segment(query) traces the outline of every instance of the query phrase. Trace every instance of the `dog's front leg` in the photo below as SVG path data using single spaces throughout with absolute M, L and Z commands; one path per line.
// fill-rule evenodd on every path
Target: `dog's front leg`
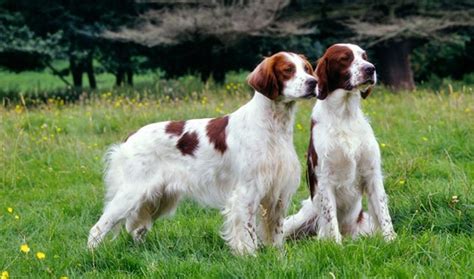
M 388 201 L 386 193 L 383 184 L 383 180 L 381 172 L 380 165 L 373 167 L 371 172 L 367 175 L 365 179 L 366 183 L 365 184 L 367 188 L 369 212 L 371 216 L 373 216 L 379 226 L 386 241 L 391 241 L 396 238 L 396 234 L 393 227 L 388 207 Z
M 263 229 L 262 233 L 263 240 L 266 245 L 271 245 L 275 247 L 279 248 L 283 247 L 284 237 L 283 226 L 285 214 L 289 203 L 290 197 L 288 194 L 268 200 L 264 200 L 261 205 L 262 225 Z
M 225 222 L 221 234 L 224 240 L 226 240 L 234 252 L 239 255 L 251 254 L 254 255 L 258 246 L 258 242 L 256 230 L 256 215 L 261 198 L 259 194 L 254 191 L 255 187 L 239 187 L 234 190 L 231 197 L 228 201 L 227 205 L 223 212 L 225 218 Z
M 339 228 L 337 217 L 337 208 L 335 196 L 334 189 L 329 182 L 330 181 L 322 180 L 318 184 L 318 188 L 316 194 L 313 198 L 313 203 L 320 214 L 318 221 L 318 238 L 323 239 L 332 239 L 336 241 L 336 243 L 342 243 L 342 237 Z

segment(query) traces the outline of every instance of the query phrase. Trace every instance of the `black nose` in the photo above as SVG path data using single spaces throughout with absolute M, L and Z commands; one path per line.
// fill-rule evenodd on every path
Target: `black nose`
M 306 84 L 309 88 L 313 89 L 315 88 L 317 84 L 317 80 L 314 78 L 310 78 L 308 79 L 307 79 L 305 83 L 306 83 Z
M 374 74 L 375 70 L 375 67 L 372 65 L 365 65 L 363 69 L 366 75 L 370 76 Z

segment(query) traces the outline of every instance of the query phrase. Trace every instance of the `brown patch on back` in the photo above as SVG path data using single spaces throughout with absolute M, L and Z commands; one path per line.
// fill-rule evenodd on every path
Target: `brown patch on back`
M 248 84 L 257 91 L 263 94 L 267 97 L 273 100 L 277 99 L 281 94 L 285 81 L 286 81 L 294 76 L 296 72 L 296 65 L 287 58 L 284 52 L 280 52 L 264 59 L 247 78 Z
M 222 155 L 226 150 L 227 149 L 226 136 L 226 131 L 225 131 L 228 124 L 229 118 L 229 116 L 223 116 L 225 117 L 216 118 L 209 121 L 206 127 L 207 135 L 209 139 L 209 141 L 213 144 L 215 149 L 221 152 Z
M 352 90 L 349 80 L 350 76 L 349 67 L 354 59 L 354 55 L 351 49 L 345 46 L 337 45 L 333 45 L 327 49 L 323 57 L 319 59 L 316 71 L 316 75 L 318 79 L 318 99 L 324 100 L 330 92 L 340 88 L 348 90 Z
M 185 121 L 171 121 L 166 125 L 165 130 L 165 132 L 171 135 L 175 136 L 179 136 L 183 133 L 185 125 Z
M 196 132 L 185 132 L 179 139 L 177 142 L 176 146 L 181 152 L 183 156 L 187 155 L 194 156 L 194 153 L 198 146 L 199 140 L 198 141 L 198 136 Z
M 312 119 L 311 120 L 310 140 L 307 152 L 307 180 L 310 190 L 311 198 L 313 198 L 316 192 L 317 182 L 317 177 L 315 171 L 318 161 L 318 156 L 314 147 L 313 142 L 313 129 L 316 124 L 316 120 Z

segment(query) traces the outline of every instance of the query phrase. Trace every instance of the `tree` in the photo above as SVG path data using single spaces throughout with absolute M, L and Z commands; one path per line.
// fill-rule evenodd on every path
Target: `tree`
M 464 40 L 455 32 L 468 28 L 474 27 L 474 2 L 468 0 L 454 1 L 396 1 L 392 0 L 376 1 L 362 0 L 364 1 L 332 1 L 330 5 L 323 1 L 305 3 L 306 9 L 310 11 L 307 16 L 313 17 L 313 24 L 317 25 L 321 31 L 321 36 L 328 36 L 322 39 L 329 43 L 345 40 L 358 42 L 373 52 L 378 63 L 379 76 L 384 83 L 395 89 L 406 89 L 410 90 L 415 87 L 412 68 L 410 62 L 410 56 L 415 48 L 433 40 L 442 41 L 448 43 L 458 43 Z
M 451 5 L 440 5 L 435 8 L 421 6 L 418 2 L 414 3 L 406 4 L 379 6 L 374 7 L 372 11 L 377 10 L 381 16 L 374 20 L 373 15 L 364 15 L 359 18 L 352 18 L 346 21 L 346 25 L 356 34 L 354 40 L 365 42 L 366 47 L 373 48 L 380 63 L 379 72 L 385 83 L 397 89 L 413 90 L 415 86 L 412 69 L 410 62 L 410 56 L 414 48 L 432 40 L 436 40 L 448 43 L 463 41 L 453 30 L 474 27 L 474 10 L 464 9 L 460 10 L 463 6 L 456 7 Z M 405 15 L 402 11 L 408 11 Z
M 157 4 L 152 9 L 148 9 L 137 18 L 134 24 L 123 26 L 115 30 L 109 29 L 103 31 L 100 37 L 113 41 L 134 43 L 151 48 L 160 49 L 160 53 L 179 53 L 172 50 L 182 49 L 181 55 L 189 56 L 188 63 L 194 63 L 194 69 L 199 69 L 203 79 L 207 79 L 211 74 L 217 81 L 223 81 L 227 60 L 230 53 L 239 52 L 238 48 L 248 48 L 247 44 L 251 44 L 250 38 L 260 38 L 264 37 L 281 38 L 290 36 L 315 34 L 316 29 L 312 27 L 305 27 L 305 21 L 300 18 L 287 18 L 283 16 L 291 1 L 287 0 L 280 0 L 274 1 L 264 0 L 259 1 L 188 1 L 184 4 L 180 3 L 171 4 L 167 2 L 161 5 Z
M 61 34 L 61 38 L 54 43 L 62 50 L 54 53 L 54 59 L 68 59 L 70 63 L 69 70 L 73 79 L 73 86 L 81 92 L 83 73 L 87 74 L 90 88 L 96 88 L 96 83 L 93 65 L 93 59 L 101 42 L 97 38 L 96 33 L 105 28 L 111 28 L 115 25 L 120 25 L 127 21 L 129 16 L 135 12 L 135 2 L 128 0 L 122 1 L 108 0 L 100 1 L 84 0 L 79 4 L 74 1 L 51 0 L 47 1 L 5 0 L 0 2 L 0 10 L 6 15 L 19 15 L 22 19 L 22 26 L 28 30 L 34 38 L 46 40 L 51 34 Z M 30 44 L 29 46 L 36 52 L 41 49 L 41 44 Z
M 19 57 L 23 56 L 32 57 L 37 60 L 38 66 L 47 67 L 67 85 L 70 86 L 70 83 L 65 79 L 63 74 L 52 66 L 51 61 L 61 55 L 64 51 L 64 50 L 60 43 L 63 35 L 61 31 L 41 37 L 35 34 L 28 26 L 24 25 L 24 21 L 21 15 L 22 14 L 14 13 L 13 14 L 2 12 L 0 15 L 0 53 L 6 54 L 5 56 L 15 56 Z M 8 65 L 14 70 L 22 70 L 22 65 Z

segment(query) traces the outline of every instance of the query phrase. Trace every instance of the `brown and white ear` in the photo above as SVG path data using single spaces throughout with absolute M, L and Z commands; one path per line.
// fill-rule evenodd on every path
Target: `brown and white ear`
M 323 100 L 327 97 L 329 92 L 328 83 L 328 71 L 327 58 L 321 58 L 318 62 L 316 70 L 316 76 L 318 81 L 317 88 L 318 89 L 317 96 L 318 99 Z
M 273 68 L 273 61 L 269 58 L 265 58 L 265 60 L 258 65 L 253 72 L 248 75 L 247 81 L 250 86 L 257 91 L 261 93 L 270 99 L 274 100 L 278 97 L 279 93 L 279 88 L 278 81 L 275 75 Z
M 311 64 L 308 60 L 305 55 L 301 54 L 298 54 L 298 56 L 300 56 L 303 60 L 305 64 L 308 69 L 308 74 L 313 75 L 314 73 L 314 72 L 313 68 Z
M 370 95 L 372 88 L 373 87 L 371 87 L 367 88 L 365 91 L 361 91 L 361 96 L 364 100 L 365 99 Z

